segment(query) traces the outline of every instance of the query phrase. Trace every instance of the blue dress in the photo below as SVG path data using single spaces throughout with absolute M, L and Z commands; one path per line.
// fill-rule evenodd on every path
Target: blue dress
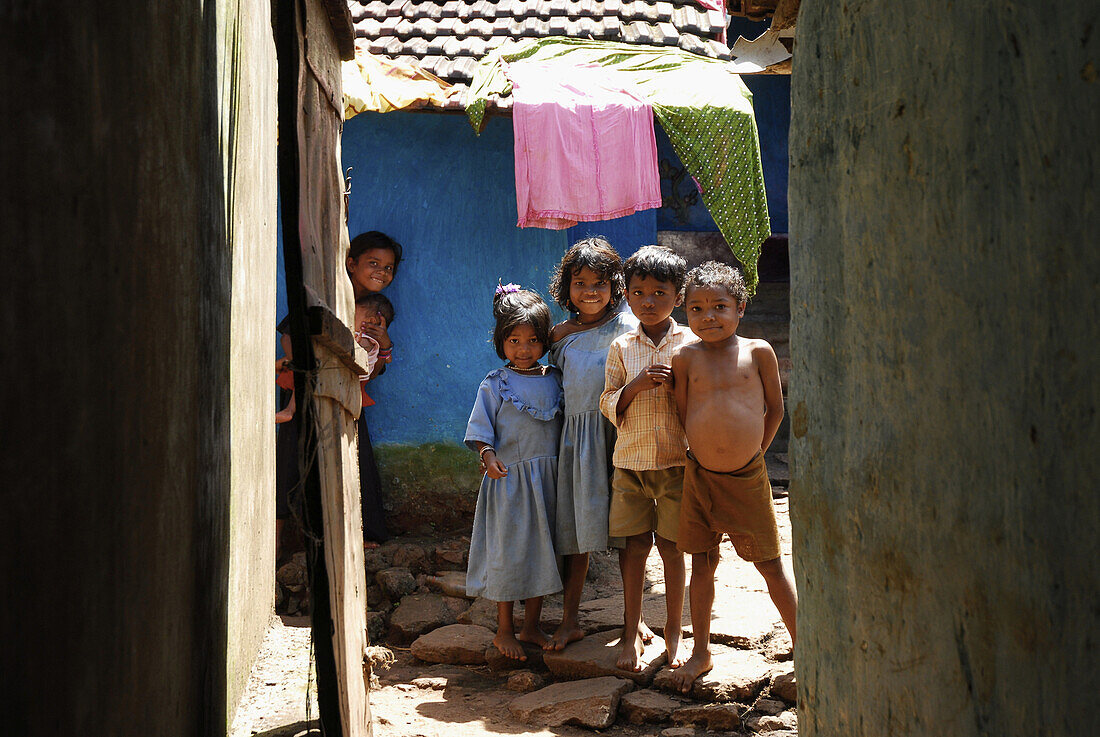
M 606 550 L 609 544 L 608 521 L 613 450 L 615 439 L 615 428 L 599 411 L 599 402 L 604 386 L 606 360 L 609 347 L 615 338 L 636 328 L 639 322 L 629 311 L 621 311 L 602 326 L 568 335 L 550 346 L 550 362 L 562 370 L 565 415 L 558 457 L 558 485 L 555 542 L 559 556 Z
M 465 435 L 465 444 L 477 451 L 477 441 L 493 445 L 498 458 L 509 471 L 502 480 L 483 475 L 476 506 L 466 581 L 466 593 L 499 602 L 514 601 L 551 594 L 563 590 L 553 541 L 558 445 L 562 423 L 562 391 L 560 371 L 551 367 L 545 376 L 526 376 L 504 368 L 491 371 L 480 385 Z

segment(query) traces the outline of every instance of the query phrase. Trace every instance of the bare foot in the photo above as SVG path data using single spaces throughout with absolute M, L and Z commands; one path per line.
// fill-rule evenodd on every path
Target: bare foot
M 551 639 L 540 629 L 537 628 L 532 631 L 523 630 L 516 635 L 516 639 L 522 642 L 528 643 L 544 649 Z
M 643 669 L 641 660 L 644 650 L 644 644 L 640 635 L 636 635 L 635 637 L 629 640 L 624 639 L 621 644 L 621 652 L 616 664 L 616 668 L 626 671 L 635 672 L 639 672 Z
M 526 655 L 521 644 L 514 634 L 510 633 L 506 634 L 498 632 L 493 639 L 493 643 L 502 654 L 509 658 L 522 661 L 526 660 Z
M 673 684 L 684 694 L 690 693 L 692 686 L 697 678 L 714 668 L 711 653 L 709 651 L 694 654 L 680 667 L 672 675 Z
M 687 655 L 681 647 L 681 632 L 671 632 L 666 626 L 666 637 L 665 641 L 666 647 L 666 652 L 668 660 L 667 664 L 669 668 L 675 669 L 681 667 L 687 660 Z
M 639 621 L 639 632 L 643 643 L 648 644 L 652 642 L 656 634 L 651 629 L 644 621 Z
M 570 643 L 584 638 L 584 631 L 576 626 L 568 627 L 563 623 L 550 637 L 547 643 L 543 646 L 545 650 L 562 650 Z

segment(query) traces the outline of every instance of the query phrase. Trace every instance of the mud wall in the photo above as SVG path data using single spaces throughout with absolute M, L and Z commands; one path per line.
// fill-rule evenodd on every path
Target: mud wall
M 1096 310 L 1100 223 L 1095 132 L 1100 129 L 1100 12 L 1094 3 L 966 5 L 917 0 L 900 13 L 892 2 L 858 0 L 844 4 L 803 1 L 798 27 L 790 133 L 792 513 L 800 609 L 797 653 L 801 735 L 1065 735 L 1097 732 L 1098 713 L 1088 696 L 1100 688 L 1095 660 L 1100 619 L 1096 573 L 1100 504 L 1096 492 L 1100 355 Z
M 221 735 L 271 606 L 270 553 L 272 530 L 271 330 L 274 310 L 274 55 L 267 2 L 236 3 L 9 5 L 0 11 L 0 115 L 6 129 L 0 139 L 0 236 L 4 266 L 0 273 L 1 353 L 8 383 L 0 413 L 8 429 L 0 456 L 9 572 L 3 619 L 9 675 L 4 690 L 9 731 L 16 734 Z

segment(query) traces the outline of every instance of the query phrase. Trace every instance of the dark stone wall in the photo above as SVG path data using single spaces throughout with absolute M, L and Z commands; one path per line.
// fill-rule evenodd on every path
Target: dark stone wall
M 1100 12 L 1095 3 L 1027 4 L 905 3 L 858 0 L 846 3 L 802 2 L 793 79 L 790 178 L 792 511 L 800 601 L 798 663 L 801 735 L 1059 735 L 1096 733 L 1098 597 L 1098 499 L 1100 331 L 1096 315 L 1100 220 L 1096 131 L 1100 130 Z
M 37 3 L 5 4 L 0 11 L 0 115 L 4 128 L 0 141 L 0 245 L 4 252 L 0 280 L 1 350 L 7 383 L 0 414 L 7 429 L 0 457 L 7 545 L 4 620 L 6 662 L 5 722 L 12 735 L 204 735 L 224 733 L 228 710 L 227 663 L 230 480 L 233 457 L 254 452 L 249 437 L 230 438 L 230 382 L 233 227 L 231 140 L 218 124 L 249 125 L 226 114 L 249 106 L 229 95 L 218 65 L 238 52 L 218 24 L 228 14 L 221 4 L 75 3 L 60 7 Z M 243 309 L 241 318 L 270 325 L 272 316 Z M 253 3 L 261 19 L 268 5 Z

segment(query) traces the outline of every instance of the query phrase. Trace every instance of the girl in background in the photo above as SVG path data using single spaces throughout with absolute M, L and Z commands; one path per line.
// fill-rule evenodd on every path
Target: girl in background
M 506 657 L 526 661 L 521 640 L 544 648 L 549 640 L 540 625 L 543 596 L 562 590 L 553 538 L 558 447 L 561 429 L 562 393 L 560 371 L 539 363 L 549 344 L 550 312 L 540 296 L 511 284 L 498 287 L 493 308 L 496 326 L 492 337 L 498 354 L 507 363 L 489 373 L 480 384 L 465 436 L 465 444 L 478 453 L 485 471 L 477 499 L 466 581 L 466 594 L 497 601 L 498 629 L 493 643 Z M 525 600 L 523 629 L 516 633 L 514 621 L 514 601 Z

